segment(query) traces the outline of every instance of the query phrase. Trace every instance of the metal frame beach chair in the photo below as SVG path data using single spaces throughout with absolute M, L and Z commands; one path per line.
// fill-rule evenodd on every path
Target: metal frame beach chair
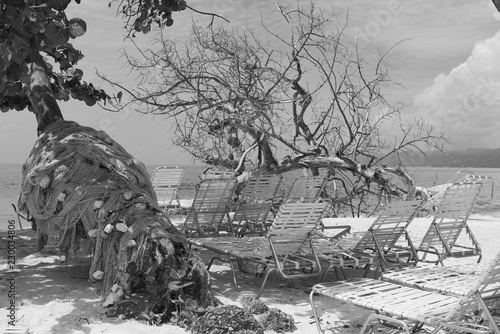
M 468 282 L 466 296 L 460 297 L 422 290 L 385 281 L 367 278 L 357 278 L 341 281 L 317 284 L 313 287 L 310 296 L 310 302 L 317 327 L 319 333 L 324 333 L 316 306 L 315 296 L 323 295 L 376 311 L 377 314 L 370 315 L 359 333 L 364 333 L 373 319 L 389 326 L 393 331 L 396 326 L 404 333 L 414 333 L 426 326 L 434 333 L 450 332 L 457 333 L 500 333 L 499 325 L 500 321 L 498 315 L 500 296 L 500 252 L 481 275 Z
M 232 230 L 231 219 L 229 213 L 229 209 L 235 195 L 236 183 L 236 179 L 228 179 L 221 178 L 217 179 L 209 179 L 201 181 L 197 186 L 195 195 L 193 202 L 188 211 L 181 231 L 189 237 L 204 237 L 212 235 L 216 235 L 223 231 L 232 234 Z
M 262 237 L 247 237 L 243 238 L 229 237 L 192 239 L 187 240 L 192 245 L 208 249 L 218 254 L 211 259 L 207 267 L 208 271 L 215 260 L 229 263 L 233 276 L 234 287 L 238 291 L 238 283 L 233 262 L 237 263 L 240 270 L 246 271 L 248 265 L 253 264 L 257 266 L 257 273 L 265 275 L 257 299 L 261 296 L 270 273 L 278 271 L 281 276 L 287 279 L 302 278 L 321 275 L 321 265 L 315 253 L 311 237 L 312 230 L 316 228 L 331 204 L 325 201 L 320 202 L 296 203 L 285 203 L 281 207 L 266 235 Z M 308 244 L 313 255 L 311 258 L 305 258 L 299 255 L 300 249 L 304 247 L 304 243 Z
M 477 241 L 467 223 L 468 218 L 479 194 L 482 184 L 480 183 L 456 183 L 448 187 L 434 215 L 432 222 L 416 250 L 421 254 L 420 261 L 441 264 L 447 258 L 451 258 L 478 256 L 478 263 L 480 262 L 482 255 L 481 249 Z M 464 229 L 471 244 L 470 245 L 458 245 L 457 241 Z
M 258 175 L 260 176 L 251 177 L 247 182 L 244 188 L 240 194 L 232 220 L 234 228 L 238 236 L 243 236 L 247 231 L 264 233 L 270 224 L 266 225 L 266 221 L 270 212 L 279 188 L 282 185 L 283 179 L 281 175 Z
M 390 268 L 416 265 L 418 261 L 417 253 L 407 230 L 409 225 L 415 217 L 423 201 L 419 198 L 394 201 L 386 205 L 369 228 L 362 235 L 358 240 L 348 237 L 337 240 L 328 239 L 321 231 L 315 232 L 314 241 L 316 251 L 321 260 L 327 261 L 330 265 L 321 279 L 324 280 L 332 268 L 340 269 L 340 273 L 336 270 L 337 277 L 341 273 L 346 278 L 347 276 L 343 269 L 345 267 L 364 268 L 366 277 L 373 264 L 377 264 L 377 269 L 381 271 Z M 346 242 L 350 241 L 350 245 Z
M 183 178 L 185 171 L 183 167 L 175 166 L 161 166 L 154 169 L 151 178 L 152 185 L 157 197 L 158 203 L 160 207 L 166 208 L 170 205 L 172 205 L 173 200 L 177 201 L 177 206 L 180 206 L 180 202 L 178 194 L 178 189 L 181 182 Z

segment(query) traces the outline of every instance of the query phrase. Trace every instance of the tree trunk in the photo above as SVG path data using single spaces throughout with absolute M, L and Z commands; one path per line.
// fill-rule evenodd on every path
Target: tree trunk
M 29 98 L 38 123 L 37 133 L 40 135 L 48 125 L 58 120 L 62 120 L 63 116 L 52 91 L 49 77 L 47 76 L 48 70 L 44 61 L 38 52 L 34 51 L 30 53 L 31 62 L 30 77 L 30 82 L 28 87 L 29 93 Z

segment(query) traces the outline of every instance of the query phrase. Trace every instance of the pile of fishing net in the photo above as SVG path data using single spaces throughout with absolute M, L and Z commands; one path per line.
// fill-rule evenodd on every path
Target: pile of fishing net
M 171 302 L 180 294 L 191 297 L 202 308 L 215 304 L 210 290 L 208 274 L 201 259 L 193 253 L 187 250 L 185 237 L 174 227 L 166 215 L 160 210 L 145 166 L 134 158 L 104 132 L 80 125 L 74 122 L 60 120 L 49 125 L 38 139 L 22 171 L 22 182 L 19 209 L 30 217 L 35 224 L 40 248 L 47 246 L 56 247 L 67 253 L 74 252 L 85 243 L 92 243 L 92 262 L 90 267 L 89 278 L 95 285 L 99 294 L 107 297 L 105 303 L 133 316 L 134 306 L 147 300 L 154 311 L 153 318 L 165 323 L 176 304 Z M 142 294 L 151 296 L 142 300 L 132 296 Z

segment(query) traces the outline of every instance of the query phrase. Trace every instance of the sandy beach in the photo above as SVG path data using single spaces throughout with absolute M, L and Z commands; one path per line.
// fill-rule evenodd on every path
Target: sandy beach
M 16 314 L 18 324 L 28 327 L 31 334 L 52 333 L 92 334 L 103 333 L 187 333 L 183 328 L 170 325 L 151 327 L 145 321 L 135 320 L 124 320 L 106 317 L 105 311 L 88 280 L 88 260 L 80 259 L 77 263 L 61 264 L 59 253 L 50 249 L 37 252 L 36 234 L 30 229 L 19 230 L 16 225 L 16 273 L 6 271 L 6 232 L 1 232 L 2 244 L 0 291 L 1 322 L 0 329 L 8 324 L 9 302 L 8 294 L 14 281 Z M 296 328 L 293 333 L 316 333 L 316 326 L 313 320 L 308 293 L 315 280 L 300 281 L 294 287 L 280 277 L 271 275 L 261 300 L 269 307 L 275 307 L 293 316 Z M 325 297 L 319 299 L 323 323 L 334 333 L 357 334 L 370 311 Z M 239 273 L 240 293 L 233 290 L 230 267 L 222 265 L 214 265 L 211 270 L 212 276 L 212 287 L 216 296 L 222 303 L 240 305 L 238 299 L 241 294 L 257 294 L 262 279 Z M 487 216 L 472 216 L 468 222 L 483 250 L 483 263 L 487 263 L 499 250 L 495 237 L 500 235 L 500 223 L 496 218 Z M 353 232 L 364 231 L 373 219 L 339 219 L 329 218 L 324 220 L 325 225 L 350 224 Z M 415 243 L 424 234 L 430 222 L 430 218 L 416 218 L 410 226 L 410 233 Z M 450 260 L 446 264 L 458 262 L 474 262 L 475 258 Z M 198 250 L 205 261 L 210 260 L 211 252 Z M 172 221 L 177 224 L 182 222 L 182 216 L 173 216 Z M 15 281 L 8 280 L 15 274 Z

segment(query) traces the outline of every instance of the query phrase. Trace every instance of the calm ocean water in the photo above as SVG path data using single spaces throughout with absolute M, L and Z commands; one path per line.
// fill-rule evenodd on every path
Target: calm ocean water
M 493 200 L 481 206 L 476 206 L 474 212 L 476 214 L 500 217 L 500 168 L 482 168 L 470 169 L 448 168 L 418 167 L 406 169 L 413 176 L 417 185 L 428 187 L 445 182 L 451 178 L 458 170 L 465 171 L 470 174 L 477 174 L 491 177 L 494 182 L 494 195 Z M 17 218 L 11 203 L 17 204 L 19 193 L 21 178 L 21 164 L 0 164 L 0 230 L 4 230 L 7 228 L 8 220 L 16 220 L 16 228 L 17 226 Z M 180 191 L 180 198 L 192 198 L 194 194 L 194 185 L 198 183 L 200 179 L 199 177 L 204 168 L 202 165 L 185 166 L 185 173 Z M 488 184 L 482 189 L 482 197 L 487 198 L 490 193 L 490 185 Z M 147 168 L 151 175 L 156 165 L 147 165 Z M 24 227 L 28 226 L 27 222 L 22 221 Z M 295 178 L 285 177 L 285 180 Z

